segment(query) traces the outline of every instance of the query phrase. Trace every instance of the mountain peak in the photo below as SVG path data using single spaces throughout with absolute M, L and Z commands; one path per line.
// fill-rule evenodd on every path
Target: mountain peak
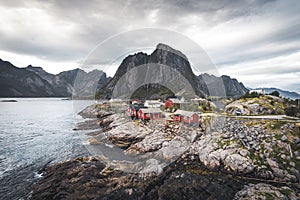
M 25 69 L 29 71 L 33 72 L 37 74 L 41 74 L 39 75 L 44 74 L 49 74 L 50 76 L 50 73 L 46 72 L 42 67 L 38 67 L 32 66 L 31 64 L 29 65 L 28 65 Z
M 34 69 L 42 69 L 42 67 L 40 67 L 32 66 L 31 64 L 29 65 L 25 68 Z
M 157 43 L 156 50 L 161 50 L 170 52 L 180 56 L 187 60 L 188 60 L 186 56 L 180 51 L 175 49 L 168 45 L 167 44 L 159 43 L 158 45 Z

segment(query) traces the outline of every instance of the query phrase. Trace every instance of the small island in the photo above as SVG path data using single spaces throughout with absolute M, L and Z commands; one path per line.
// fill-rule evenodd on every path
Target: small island
M 17 100 L 11 99 L 7 100 L 1 100 L 1 102 L 17 102 Z

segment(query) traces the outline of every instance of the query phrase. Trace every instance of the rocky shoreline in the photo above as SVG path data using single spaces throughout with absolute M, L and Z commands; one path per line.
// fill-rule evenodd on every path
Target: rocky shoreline
M 45 175 L 34 188 L 32 199 L 166 199 L 282 199 L 299 199 L 300 185 L 300 175 L 299 171 L 300 163 L 300 125 L 292 122 L 265 120 L 234 119 L 207 117 L 201 119 L 200 126 L 188 126 L 184 124 L 168 123 L 161 121 L 151 121 L 147 123 L 126 120 L 123 116 L 104 111 L 99 111 L 96 105 L 92 105 L 80 113 L 84 118 L 92 118 L 86 123 L 78 124 L 78 129 L 92 130 L 96 127 L 102 127 L 90 133 L 90 143 L 94 145 L 109 143 L 124 150 L 125 155 L 141 156 L 147 162 L 137 167 L 137 163 L 121 162 L 113 162 L 106 158 L 99 156 L 94 157 L 80 158 L 49 167 L 45 170 Z

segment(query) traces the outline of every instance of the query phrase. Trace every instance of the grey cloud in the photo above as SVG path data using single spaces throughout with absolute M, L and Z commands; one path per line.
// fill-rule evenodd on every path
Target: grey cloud
M 178 0 L 168 0 L 164 1 L 158 0 L 149 1 L 131 0 L 126 1 L 120 0 L 111 1 L 107 0 L 92 0 L 87 2 L 79 0 L 67 1 L 56 0 L 42 1 L 27 1 L 9 0 L 0 2 L 0 6 L 7 9 L 24 8 L 28 9 L 33 8 L 41 10 L 58 22 L 74 25 L 74 30 L 71 34 L 66 36 L 68 40 L 63 40 L 62 37 L 57 36 L 50 41 L 43 40 L 43 35 L 40 35 L 41 40 L 32 40 L 33 36 L 26 32 L 28 28 L 20 24 L 16 29 L 16 33 L 12 35 L 7 35 L 0 27 L 0 50 L 4 50 L 21 54 L 31 55 L 55 61 L 68 60 L 76 62 L 83 59 L 94 47 L 102 41 L 118 33 L 146 27 L 152 27 L 169 29 L 184 33 L 187 29 L 200 26 L 204 26 L 204 28 L 211 29 L 223 24 L 230 23 L 234 26 L 236 21 L 244 23 L 244 29 L 247 29 L 247 20 L 269 21 L 273 19 L 279 22 L 274 24 L 273 30 L 270 34 L 264 35 L 257 35 L 252 38 L 246 38 L 242 45 L 233 45 L 232 48 L 220 49 L 213 49 L 214 56 L 214 62 L 221 67 L 226 67 L 237 63 L 258 60 L 262 60 L 299 51 L 300 47 L 293 45 L 300 42 L 300 4 L 295 0 L 284 1 L 262 0 L 255 0 L 251 1 L 245 0 L 238 1 L 226 0 L 211 1 L 193 0 L 182 1 Z M 146 48 L 155 46 L 159 37 L 153 37 L 153 35 L 146 35 L 142 38 L 137 38 L 134 35 L 125 42 L 119 42 L 120 53 L 109 49 L 105 49 L 107 58 L 123 55 L 122 53 L 131 51 L 127 49 L 130 40 L 138 46 L 140 43 L 147 44 Z M 103 60 L 95 58 L 90 60 L 92 65 L 97 64 L 104 64 Z M 156 21 L 152 22 L 147 20 L 152 12 L 155 12 Z M 275 70 L 271 73 L 283 73 L 280 69 L 284 66 L 278 66 L 279 70 Z M 38 34 L 40 27 L 35 27 L 33 23 L 33 28 Z M 15 28 L 12 24 L 7 24 L 8 27 Z M 180 49 L 184 54 L 188 49 Z M 52 28 L 60 30 L 58 25 Z M 273 46 L 277 48 L 268 48 L 268 46 Z
M 64 58 L 69 59 L 77 57 L 85 52 L 86 54 L 96 44 L 110 36 L 128 29 L 128 27 L 139 28 L 147 25 L 143 20 L 149 15 L 150 11 L 157 9 L 157 26 L 163 28 L 174 27 L 180 31 L 187 28 L 192 25 L 180 20 L 188 15 L 194 15 L 205 19 L 213 26 L 219 23 L 247 15 L 255 10 L 259 9 L 270 1 L 241 1 L 235 2 L 227 0 L 225 1 L 197 1 L 193 0 L 189 1 L 161 1 L 157 0 L 150 3 L 147 1 L 95 1 L 95 0 L 87 2 L 78 0 L 70 1 L 64 1 L 54 0 L 52 1 L 31 1 L 24 3 L 17 1 L 7 1 L 1 2 L 2 6 L 7 6 L 8 8 L 15 7 L 36 8 L 44 10 L 46 13 L 60 21 L 70 22 L 76 24 L 77 28 L 74 33 L 70 36 L 75 41 L 83 44 L 74 48 L 72 44 L 65 44 L 56 48 L 47 42 L 37 43 L 32 43 L 25 40 L 30 40 L 24 33 L 20 33 L 18 38 L 8 38 L 6 42 L 2 41 L 2 48 L 7 50 L 14 51 L 18 50 L 19 53 L 36 55 L 49 53 L 47 58 L 55 60 L 59 60 Z M 21 48 L 15 47 L 17 39 L 23 44 Z M 70 52 L 68 56 L 62 52 Z
M 259 69 L 259 73 L 262 74 L 274 75 L 279 74 L 287 74 L 300 73 L 300 66 L 292 67 L 276 66 L 269 68 L 258 69 L 254 67 L 254 68 L 250 69 L 252 68 L 246 69 L 241 71 L 240 75 L 247 75 L 251 76 L 252 75 L 256 75 L 258 72 Z

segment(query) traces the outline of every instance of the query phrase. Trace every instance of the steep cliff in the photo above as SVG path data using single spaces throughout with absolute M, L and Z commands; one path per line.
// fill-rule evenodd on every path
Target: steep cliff
M 223 75 L 219 77 L 205 73 L 198 76 L 198 80 L 200 84 L 205 86 L 204 90 L 206 94 L 210 95 L 211 96 L 219 96 L 216 94 L 223 94 L 225 93 L 227 97 L 239 97 L 245 94 L 248 90 L 243 84 L 244 83 L 239 82 L 235 79 L 230 77 L 230 76 Z M 220 87 L 221 84 L 224 87 Z
M 37 97 L 44 96 L 46 97 L 51 96 L 55 96 L 55 93 L 51 84 L 46 80 L 45 80 L 35 73 L 31 71 L 29 71 L 24 68 L 18 68 L 14 66 L 10 63 L 6 61 L 0 60 L 0 97 Z

